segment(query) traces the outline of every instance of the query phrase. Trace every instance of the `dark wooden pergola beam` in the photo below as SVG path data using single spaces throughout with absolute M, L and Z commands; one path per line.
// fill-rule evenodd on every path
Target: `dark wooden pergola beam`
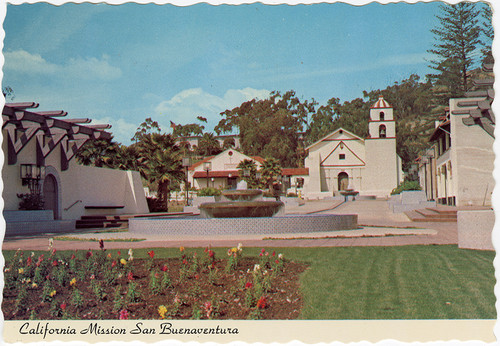
M 50 111 L 36 112 L 36 114 L 43 115 L 43 116 L 56 117 L 65 117 L 68 113 L 62 110 L 58 110 L 60 111 Z
M 23 102 L 19 103 L 6 103 L 5 106 L 6 107 L 21 109 L 34 108 L 38 108 L 39 106 L 39 104 L 35 102 Z
M 91 121 L 91 119 L 89 118 L 77 118 L 73 119 L 66 119 L 63 121 L 70 123 L 76 124 L 81 123 L 90 123 Z

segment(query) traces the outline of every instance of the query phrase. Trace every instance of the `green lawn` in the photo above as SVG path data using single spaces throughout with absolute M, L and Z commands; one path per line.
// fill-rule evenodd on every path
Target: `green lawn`
M 493 262 L 495 252 L 458 249 L 456 245 L 442 246 L 361 247 L 307 248 L 275 248 L 276 252 L 282 252 L 287 259 L 308 263 L 310 267 L 301 277 L 301 283 L 304 302 L 301 318 L 306 319 L 496 319 L 494 287 L 495 282 Z M 160 248 L 154 249 L 157 257 L 170 257 L 179 255 L 179 248 Z M 244 248 L 244 255 L 257 256 L 261 248 Z M 145 257 L 148 249 L 134 251 L 134 258 Z M 215 249 L 216 256 L 224 258 L 227 249 Z M 15 252 L 4 251 L 7 260 Z M 200 252 L 204 249 L 186 249 Z M 126 249 L 121 252 L 126 256 Z

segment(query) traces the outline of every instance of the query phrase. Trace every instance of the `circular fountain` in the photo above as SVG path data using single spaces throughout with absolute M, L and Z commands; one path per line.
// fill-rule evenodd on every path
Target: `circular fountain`
M 204 203 L 199 206 L 200 215 L 175 215 L 155 217 L 138 217 L 129 219 L 129 230 L 131 234 L 140 235 L 160 235 L 168 237 L 205 236 L 246 235 L 251 234 L 266 235 L 283 235 L 295 233 L 325 232 L 357 229 L 357 214 L 329 214 L 297 215 L 289 214 L 285 215 L 285 207 L 284 202 L 264 199 L 261 190 L 248 190 L 245 182 L 238 184 L 237 190 L 227 190 L 222 192 L 220 201 Z
M 234 190 L 226 190 L 221 193 L 222 200 L 218 202 L 214 202 L 204 203 L 199 206 L 201 216 L 205 218 L 242 218 L 267 217 L 271 217 L 279 213 L 284 207 L 284 203 L 280 201 L 266 201 L 262 200 L 262 191 L 258 190 L 244 189 L 238 189 Z

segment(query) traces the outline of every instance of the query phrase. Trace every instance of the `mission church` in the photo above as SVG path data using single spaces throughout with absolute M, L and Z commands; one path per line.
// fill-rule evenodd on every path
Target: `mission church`
M 338 129 L 306 148 L 308 152 L 304 165 L 309 169 L 309 173 L 304 182 L 303 197 L 310 199 L 330 197 L 339 195 L 340 191 L 351 189 L 358 191 L 360 195 L 383 197 L 389 196 L 392 190 L 404 179 L 401 159 L 396 153 L 396 126 L 392 107 L 382 96 L 370 107 L 369 132 L 368 138 L 362 138 L 355 134 L 342 128 Z

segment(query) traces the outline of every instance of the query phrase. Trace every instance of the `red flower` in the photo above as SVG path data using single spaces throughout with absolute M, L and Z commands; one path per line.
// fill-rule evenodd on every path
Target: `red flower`
M 276 264 L 279 264 L 279 260 L 277 258 L 275 261 Z
M 163 272 L 166 272 L 168 269 L 167 265 L 163 265 L 161 269 Z
M 122 320 L 127 320 L 128 318 L 128 311 L 126 309 L 122 309 L 119 314 L 119 319 Z
M 209 250 L 208 254 L 209 252 L 209 257 L 212 258 L 213 258 L 215 254 L 212 250 Z
M 68 305 L 64 302 L 60 304 L 60 308 L 63 310 L 65 310 L 67 306 Z
M 87 261 L 92 255 L 92 251 L 88 250 L 90 251 L 87 251 L 86 256 Z
M 206 253 L 208 252 L 208 248 L 207 246 L 204 250 L 205 254 Z
M 130 271 L 127 276 L 127 279 L 130 281 L 134 280 L 133 273 Z
M 55 255 L 56 251 L 56 249 L 53 249 L 52 252 L 51 256 L 52 254 L 52 256 Z M 21 253 L 21 255 L 22 255 L 22 254 Z
M 261 251 L 262 255 L 265 251 L 265 248 L 262 248 Z
M 117 265 L 117 261 L 115 260 L 114 259 L 111 265 L 112 268 L 116 266 Z
M 267 304 L 266 299 L 263 295 L 258 301 L 257 304 L 257 308 L 263 309 L 266 308 Z
M 75 254 L 72 254 L 71 258 L 72 260 L 76 258 Z
M 155 254 L 153 250 L 152 250 L 148 252 L 148 254 L 152 260 L 154 258 Z
M 119 251 L 117 253 L 119 257 L 121 255 L 121 251 Z
M 160 276 L 160 274 L 159 273 L 155 273 L 155 278 L 159 278 Z
M 247 282 L 245 286 L 246 289 L 248 289 L 252 287 L 254 285 L 250 282 Z
M 28 257 L 27 260 L 27 264 L 29 267 L 32 263 L 32 257 Z
M 197 273 L 195 276 L 195 279 L 199 279 L 199 275 Z
M 55 260 L 52 262 L 52 266 L 57 266 L 58 262 L 57 264 L 57 260 Z
M 272 255 L 274 258 L 275 254 L 276 256 L 275 251 L 273 251 Z
M 188 263 L 186 259 L 184 259 L 182 263 L 185 264 L 187 264 Z

